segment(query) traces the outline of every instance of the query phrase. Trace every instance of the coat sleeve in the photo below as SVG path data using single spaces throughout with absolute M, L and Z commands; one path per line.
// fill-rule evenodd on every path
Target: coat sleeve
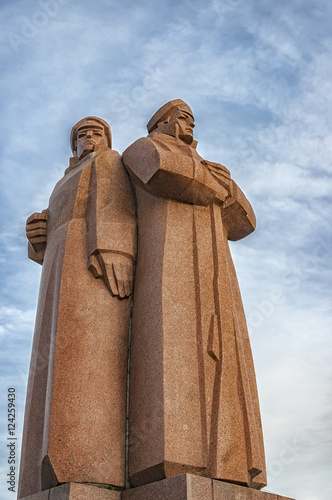
M 31 241 L 28 241 L 28 258 L 41 265 L 43 264 L 44 256 L 46 248 L 46 237 L 42 235 L 38 234 L 32 236 Z M 26 224 L 26 230 L 30 230 L 34 231 L 34 226 L 38 225 L 38 223 L 42 223 L 47 224 L 48 212 L 47 208 L 40 213 L 34 213 L 27 219 Z
M 44 257 L 45 251 L 44 249 L 36 252 L 30 242 L 28 242 L 28 258 L 41 265 L 43 264 Z
M 135 237 L 136 229 L 134 196 L 130 180 L 121 160 L 121 156 L 116 151 L 108 150 L 98 156 L 92 164 L 87 215 L 87 227 L 86 242 L 88 258 L 95 252 L 117 252 L 133 258 L 135 250 Z
M 247 236 L 255 230 L 256 226 L 256 218 L 252 207 L 245 195 L 236 183 L 232 179 L 230 188 L 231 196 L 227 198 L 222 208 L 222 218 L 227 234 L 227 238 L 232 241 L 236 241 Z
M 154 141 L 147 137 L 140 139 L 127 148 L 123 155 L 124 164 L 134 181 L 138 183 L 141 187 L 155 196 L 173 199 L 185 203 L 207 206 L 212 202 L 222 204 L 228 195 L 227 190 L 211 174 L 204 161 L 188 156 L 179 154 L 163 149 Z

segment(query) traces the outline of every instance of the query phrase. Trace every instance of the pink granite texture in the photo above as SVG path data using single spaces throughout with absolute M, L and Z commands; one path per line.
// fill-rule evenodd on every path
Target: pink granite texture
M 293 500 L 293 499 L 237 485 L 216 480 L 212 480 L 194 475 L 186 474 L 179 476 L 152 483 L 123 492 L 120 500 Z
M 56 185 L 50 199 L 48 209 L 29 218 L 27 222 L 27 234 L 29 242 L 29 257 L 43 265 L 27 395 L 18 498 L 30 495 L 63 483 L 76 482 L 123 486 L 125 481 L 125 441 L 127 362 L 130 303 L 135 245 L 135 211 L 134 198 L 130 181 L 119 154 L 111 149 L 111 132 L 108 124 L 99 118 L 87 117 L 73 127 L 71 141 L 74 155 L 64 176 Z
M 121 500 L 121 492 L 95 486 L 75 483 L 68 483 L 32 495 L 23 499 L 26 500 Z
M 138 216 L 138 246 L 132 327 L 129 426 L 129 473 L 132 484 L 138 486 L 187 473 L 233 482 L 258 489 L 267 484 L 262 431 L 254 368 L 245 317 L 236 275 L 227 240 L 240 240 L 255 230 L 255 215 L 249 202 L 224 165 L 206 161 L 197 153 L 193 133 L 194 121 L 191 108 L 179 99 L 168 103 L 158 110 L 148 124 L 149 135 L 134 142 L 123 154 L 123 161 L 135 185 Z
M 180 476 L 174 477 L 124 491 L 121 492 L 89 485 L 71 483 L 62 485 L 27 497 L 23 500 L 294 500 L 290 498 L 253 489 L 233 484 L 201 477 L 195 475 L 185 474 Z

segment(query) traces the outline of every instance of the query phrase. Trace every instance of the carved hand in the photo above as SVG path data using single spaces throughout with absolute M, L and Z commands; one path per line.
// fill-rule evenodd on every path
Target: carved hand
M 220 164 L 204 160 L 202 163 L 206 165 L 210 172 L 226 190 L 230 193 L 231 178 L 229 170 L 227 168 Z
M 132 292 L 133 270 L 133 262 L 131 257 L 112 252 L 101 252 L 96 255 L 91 255 L 89 268 L 95 277 L 95 278 L 102 277 L 106 285 L 112 294 L 120 298 L 124 298 L 130 296 Z
M 26 225 L 26 235 L 35 252 L 39 252 L 45 250 L 47 239 L 47 210 L 43 210 L 42 213 L 35 213 L 30 216 L 27 220 Z

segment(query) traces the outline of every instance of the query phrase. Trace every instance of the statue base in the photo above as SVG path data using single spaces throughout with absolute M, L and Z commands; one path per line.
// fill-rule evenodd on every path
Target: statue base
M 234 484 L 202 477 L 190 474 L 185 474 L 166 479 L 128 490 L 122 492 L 121 500 L 294 500 L 289 498 L 278 495 L 260 491 Z
M 50 489 L 24 497 L 22 500 L 121 500 L 121 491 L 112 490 L 105 488 L 93 486 L 88 484 L 74 483 L 66 483 Z
M 64 484 L 54 488 L 26 497 L 22 500 L 127 500 L 293 500 L 291 498 L 256 490 L 238 485 L 193 475 L 189 474 L 181 475 L 127 490 L 122 492 L 85 484 L 72 483 Z

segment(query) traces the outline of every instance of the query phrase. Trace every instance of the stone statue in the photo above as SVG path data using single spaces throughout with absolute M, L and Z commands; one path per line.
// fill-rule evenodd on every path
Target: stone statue
M 123 487 L 125 480 L 125 438 L 128 335 L 135 240 L 135 208 L 131 184 L 119 154 L 111 149 L 111 132 L 108 124 L 99 118 L 87 117 L 76 124 L 71 131 L 71 144 L 74 155 L 64 176 L 57 184 L 51 196 L 48 209 L 32 215 L 27 222 L 27 235 L 29 242 L 29 257 L 43 266 L 29 378 L 22 449 L 19 494 L 20 498 L 63 483 L 93 483 Z
M 129 474 L 132 484 L 136 486 L 185 473 L 190 473 L 260 489 L 266 485 L 265 463 L 260 414 L 253 363 L 244 313 L 238 284 L 227 240 L 240 240 L 255 230 L 255 217 L 252 207 L 225 167 L 205 160 L 195 151 L 196 143 L 193 139 L 194 118 L 190 107 L 181 100 L 174 100 L 161 107 L 148 123 L 149 135 L 134 142 L 123 154 L 123 161 L 135 185 L 138 215 L 138 243 L 132 327 L 129 423 Z

